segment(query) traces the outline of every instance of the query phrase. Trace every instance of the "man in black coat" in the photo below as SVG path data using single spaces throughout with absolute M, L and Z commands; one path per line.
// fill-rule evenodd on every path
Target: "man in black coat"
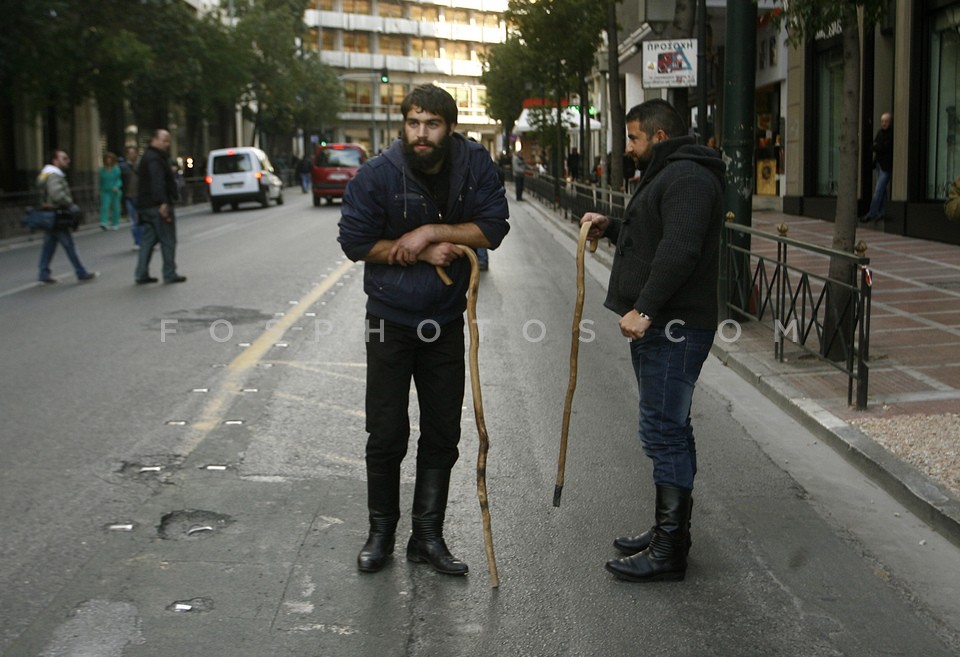
M 631 357 L 640 392 L 640 437 L 644 453 L 652 459 L 656 494 L 654 527 L 640 535 L 617 537 L 614 542 L 615 549 L 630 556 L 608 562 L 605 567 L 620 579 L 638 582 L 683 579 L 686 570 L 693 483 L 697 468 L 695 444 L 690 418 L 693 390 L 713 341 L 718 321 L 717 290 L 725 165 L 716 150 L 694 144 L 679 113 L 667 102 L 656 98 L 632 108 L 626 116 L 627 150 L 644 172 L 621 220 L 588 211 L 580 223 L 591 222 L 590 237 L 609 237 L 617 244 L 605 305 L 619 315 L 620 333 L 630 341 Z
M 171 136 L 167 130 L 159 129 L 154 132 L 149 146 L 141 158 L 138 168 L 139 200 L 139 216 L 143 231 L 135 277 L 136 284 L 156 283 L 158 279 L 149 275 L 149 265 L 154 247 L 159 241 L 163 262 L 163 278 L 165 283 L 180 283 L 186 281 L 186 277 L 178 274 L 175 261 L 176 235 L 174 205 L 179 196 L 176 178 L 169 163 Z
M 883 113 L 880 120 L 880 129 L 877 133 L 873 144 L 874 164 L 877 171 L 877 182 L 868 212 L 860 221 L 867 222 L 879 219 L 884 216 L 887 188 L 891 177 L 893 160 L 893 148 L 892 117 L 890 113 Z

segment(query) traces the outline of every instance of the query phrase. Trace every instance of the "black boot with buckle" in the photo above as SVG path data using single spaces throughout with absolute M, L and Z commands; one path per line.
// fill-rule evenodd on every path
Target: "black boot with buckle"
M 606 569 L 620 579 L 635 582 L 668 581 L 676 581 L 684 579 L 687 566 L 686 553 L 691 491 L 688 489 L 657 485 L 656 490 L 656 523 L 653 529 L 653 535 L 648 547 L 635 555 L 607 562 Z
M 624 536 L 615 538 L 614 543 L 614 547 L 621 553 L 627 555 L 632 555 L 642 551 L 648 547 L 653 537 L 655 526 L 641 534 L 634 536 Z M 693 500 L 691 496 L 690 503 L 690 511 L 688 515 L 688 519 L 686 545 L 686 551 L 688 555 L 692 545 L 692 541 L 690 531 L 690 523 L 689 519 L 692 515 Z
M 428 563 L 438 572 L 451 575 L 465 575 L 469 570 L 467 565 L 454 557 L 446 546 L 443 536 L 443 529 L 450 477 L 450 469 L 425 469 L 417 471 L 412 517 L 413 532 L 407 546 L 407 559 L 412 562 L 421 563 Z
M 399 498 L 400 471 L 399 467 L 387 473 L 367 472 L 367 481 L 369 518 L 370 528 L 368 538 L 357 558 L 358 568 L 361 572 L 377 572 L 384 567 L 389 557 L 394 552 L 396 527 L 400 517 Z

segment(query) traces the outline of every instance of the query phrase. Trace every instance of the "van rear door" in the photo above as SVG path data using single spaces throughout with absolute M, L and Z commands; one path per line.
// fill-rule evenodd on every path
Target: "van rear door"
M 211 169 L 211 176 L 210 193 L 215 196 L 226 195 L 257 191 L 256 179 L 251 173 L 254 169 L 254 164 L 250 153 L 229 151 L 225 153 L 214 156 Z

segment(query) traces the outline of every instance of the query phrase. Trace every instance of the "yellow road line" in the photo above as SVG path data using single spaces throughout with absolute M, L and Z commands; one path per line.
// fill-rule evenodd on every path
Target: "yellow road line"
M 211 397 L 196 421 L 190 425 L 191 430 L 181 446 L 180 453 L 187 457 L 208 436 L 210 432 L 224 421 L 224 413 L 228 407 L 228 402 L 239 395 L 249 371 L 256 366 L 294 324 L 301 319 L 308 309 L 328 291 L 354 266 L 354 262 L 347 260 L 331 273 L 282 317 L 270 323 L 270 327 L 226 367 L 226 373 L 218 392 Z

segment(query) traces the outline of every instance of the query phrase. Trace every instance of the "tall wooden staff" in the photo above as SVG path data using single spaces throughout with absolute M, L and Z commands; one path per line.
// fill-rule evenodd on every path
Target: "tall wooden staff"
M 479 445 L 477 463 L 477 489 L 482 519 L 485 546 L 491 587 L 498 588 L 499 581 L 494 551 L 486 484 L 486 465 L 489 443 L 484 418 L 478 364 L 479 332 L 476 315 L 477 293 L 479 282 L 479 264 L 476 254 L 472 248 L 464 245 L 457 245 L 470 260 L 471 268 L 467 300 L 467 314 L 470 337 L 469 361 L 472 393 L 475 417 L 479 438 Z M 453 282 L 442 267 L 436 266 L 436 272 L 446 285 L 451 285 Z
M 577 252 L 577 294 L 572 329 L 572 338 L 570 356 L 570 374 L 564 409 L 558 469 L 552 506 L 559 507 L 564 483 L 565 467 L 569 426 L 572 403 L 577 381 L 577 366 L 579 346 L 580 328 L 585 291 L 584 274 L 584 256 L 588 232 L 592 226 L 592 222 L 584 222 L 580 228 Z M 590 244 L 591 253 L 596 251 L 598 244 L 598 239 L 591 239 Z

